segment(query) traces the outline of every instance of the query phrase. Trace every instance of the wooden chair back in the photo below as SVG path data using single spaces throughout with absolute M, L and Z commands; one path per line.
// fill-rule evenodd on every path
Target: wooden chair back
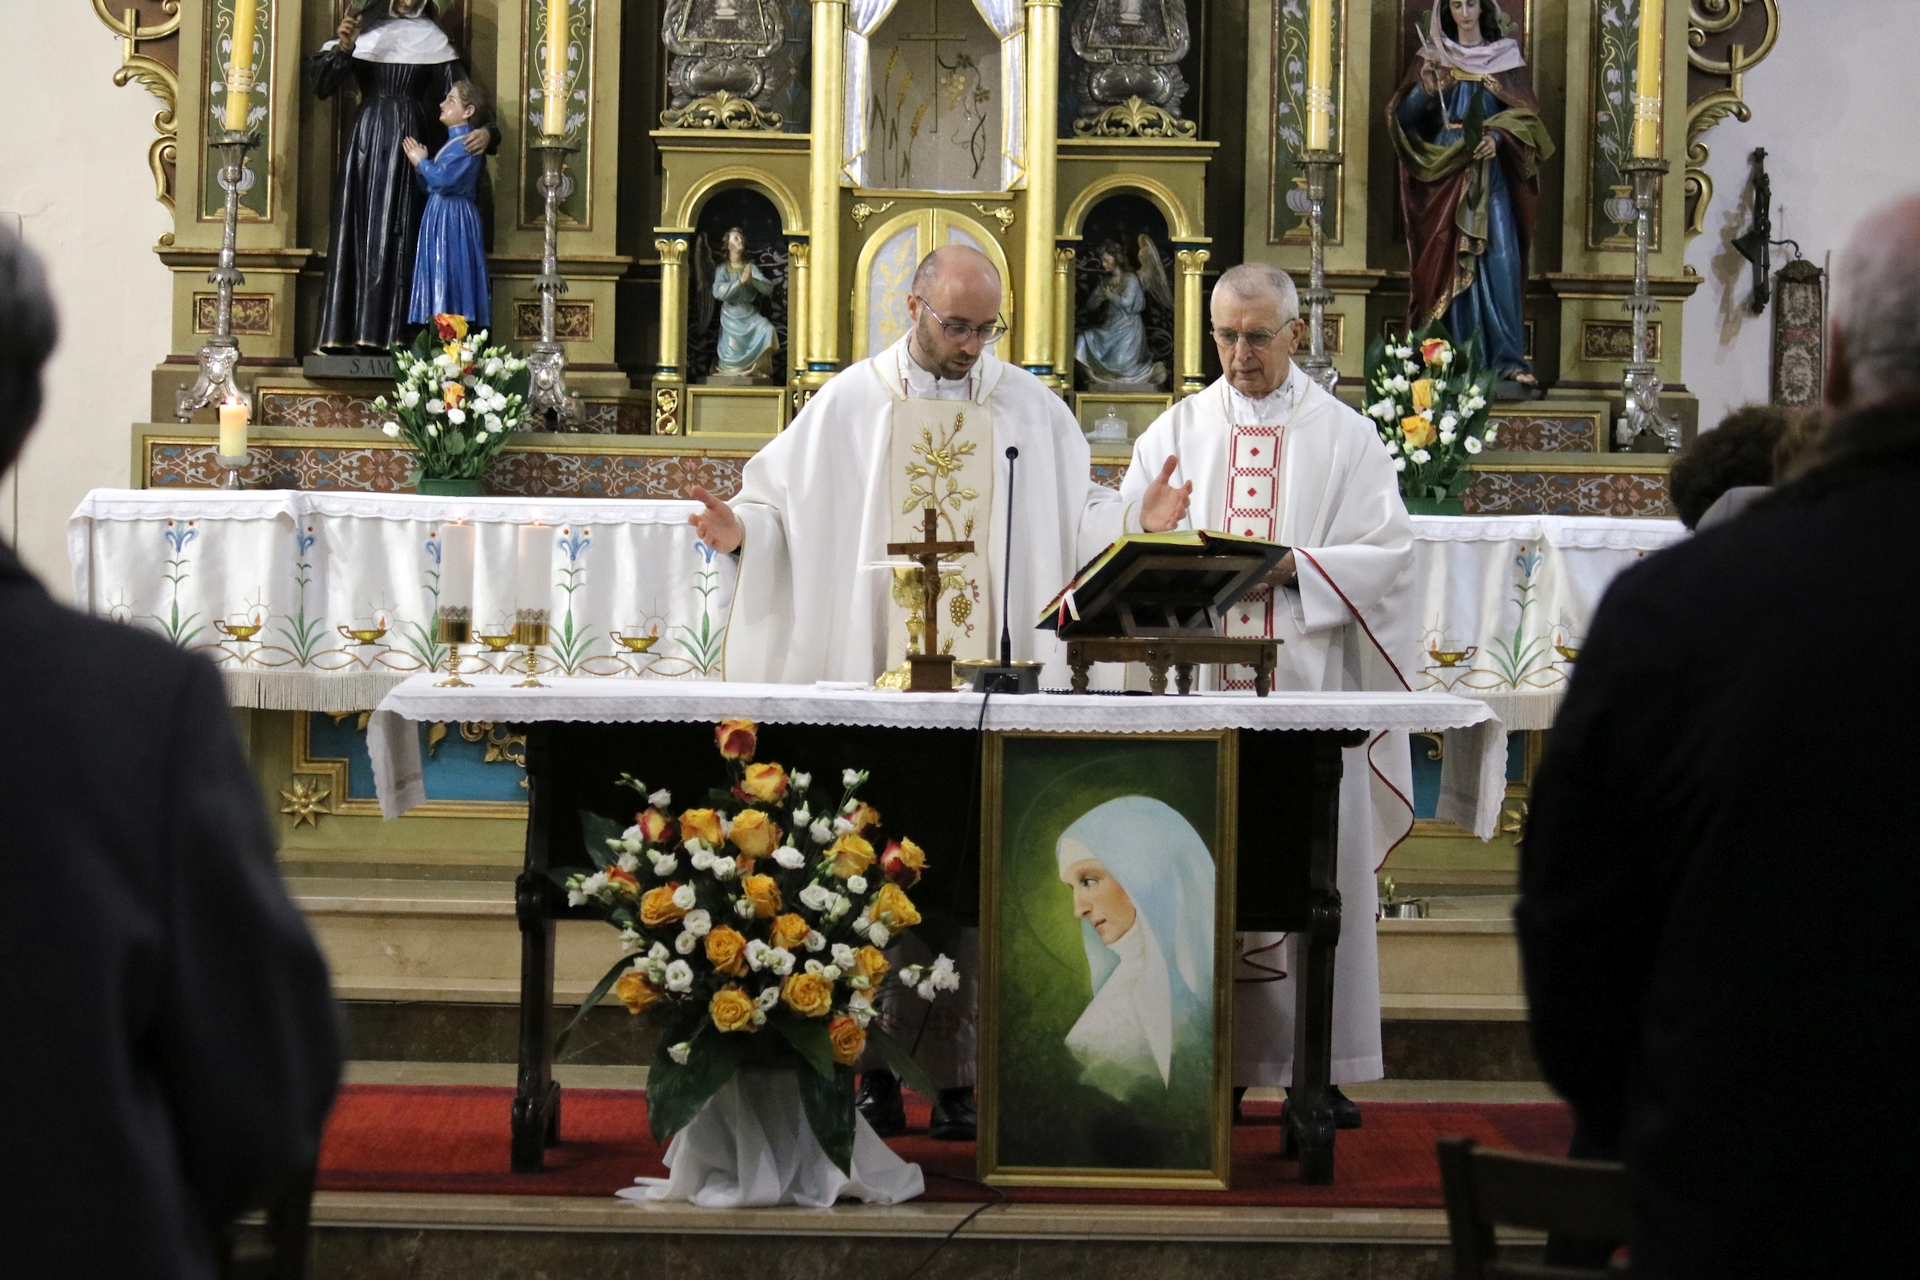
M 1626 1166 L 1612 1162 L 1549 1158 L 1481 1148 L 1471 1138 L 1449 1137 L 1438 1140 L 1437 1151 L 1454 1258 L 1455 1280 L 1574 1280 L 1581 1277 L 1605 1277 L 1616 1280 L 1628 1273 L 1618 1266 L 1595 1270 L 1502 1262 L 1497 1257 L 1495 1225 L 1546 1231 L 1582 1240 L 1627 1242 L 1634 1230 Z

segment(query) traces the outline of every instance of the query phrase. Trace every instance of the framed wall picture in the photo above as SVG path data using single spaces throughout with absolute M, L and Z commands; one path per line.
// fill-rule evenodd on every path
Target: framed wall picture
M 979 1169 L 984 1180 L 1005 1185 L 1224 1189 L 1228 1184 L 1231 1130 L 1230 1084 L 1237 740 L 1233 732 L 1159 735 L 1005 733 L 988 736 L 984 772 Z

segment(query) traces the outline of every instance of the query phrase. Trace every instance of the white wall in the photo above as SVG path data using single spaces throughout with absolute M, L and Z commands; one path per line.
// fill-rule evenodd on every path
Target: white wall
M 1782 37 L 1769 57 L 1746 77 L 1744 98 L 1754 112 L 1750 123 L 1725 120 L 1704 136 L 1712 155 L 1706 167 L 1717 188 L 1704 233 L 1691 243 L 1685 258 L 1704 280 L 1687 304 L 1683 361 L 1686 385 L 1700 397 L 1702 427 L 1711 426 L 1735 406 L 1768 400 L 1772 310 L 1755 317 L 1748 309 L 1752 269 L 1728 243 L 1750 225 L 1749 157 L 1755 148 L 1766 148 L 1774 201 L 1774 236 L 1797 240 L 1806 257 L 1823 267 L 1830 252 L 1837 258 L 1860 216 L 1889 198 L 1920 190 L 1920 159 L 1905 134 L 1920 98 L 1913 72 L 1914 51 L 1920 48 L 1920 5 L 1908 0 L 1781 0 Z M 1776 248 L 1775 270 L 1792 251 Z
M 46 261 L 61 323 L 61 339 L 46 375 L 46 407 L 18 467 L 0 486 L 0 533 L 63 601 L 72 595 L 63 533 L 66 518 L 90 488 L 128 484 L 130 424 L 150 418 L 150 372 L 169 352 L 171 297 L 169 275 L 152 248 L 172 226 L 170 213 L 155 200 L 146 158 L 160 101 L 137 83 L 118 89 L 111 80 L 120 63 L 121 45 L 86 3 L 0 0 L 0 50 L 8 51 L 0 92 L 13 125 L 0 131 L 0 222 L 15 213 L 25 240 Z

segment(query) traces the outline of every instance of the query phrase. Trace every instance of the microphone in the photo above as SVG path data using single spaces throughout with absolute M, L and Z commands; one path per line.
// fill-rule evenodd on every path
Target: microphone
M 1004 451 L 1008 462 L 1008 480 L 1006 542 L 1004 553 L 1002 625 L 1000 649 L 1000 664 L 1004 667 L 1012 665 L 1009 621 L 1011 555 L 1013 536 L 1015 469 L 1019 452 L 1017 447 L 1010 446 Z

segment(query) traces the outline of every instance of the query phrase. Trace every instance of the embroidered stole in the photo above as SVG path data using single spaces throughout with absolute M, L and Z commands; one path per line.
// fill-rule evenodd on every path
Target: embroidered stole
M 989 404 L 969 400 L 907 399 L 896 401 L 892 407 L 890 468 L 892 542 L 910 542 L 924 539 L 924 509 L 931 504 L 939 511 L 941 541 L 973 540 L 976 551 L 956 558 L 941 570 L 945 592 L 940 600 L 939 649 L 961 659 L 991 659 L 998 634 L 997 599 L 991 587 L 989 543 L 995 476 L 993 461 L 993 414 Z M 887 670 L 902 664 L 908 651 L 909 617 L 919 613 L 919 593 L 908 586 L 909 570 L 893 573 L 887 633 Z
M 1228 480 L 1223 525 L 1228 533 L 1274 541 L 1279 527 L 1280 464 L 1285 428 L 1281 426 L 1250 426 L 1233 423 L 1230 429 L 1228 448 Z M 1227 636 L 1273 637 L 1274 590 L 1263 585 L 1236 602 L 1224 619 Z M 1251 667 L 1237 664 L 1222 667 L 1222 688 L 1228 690 L 1253 690 L 1255 673 Z

